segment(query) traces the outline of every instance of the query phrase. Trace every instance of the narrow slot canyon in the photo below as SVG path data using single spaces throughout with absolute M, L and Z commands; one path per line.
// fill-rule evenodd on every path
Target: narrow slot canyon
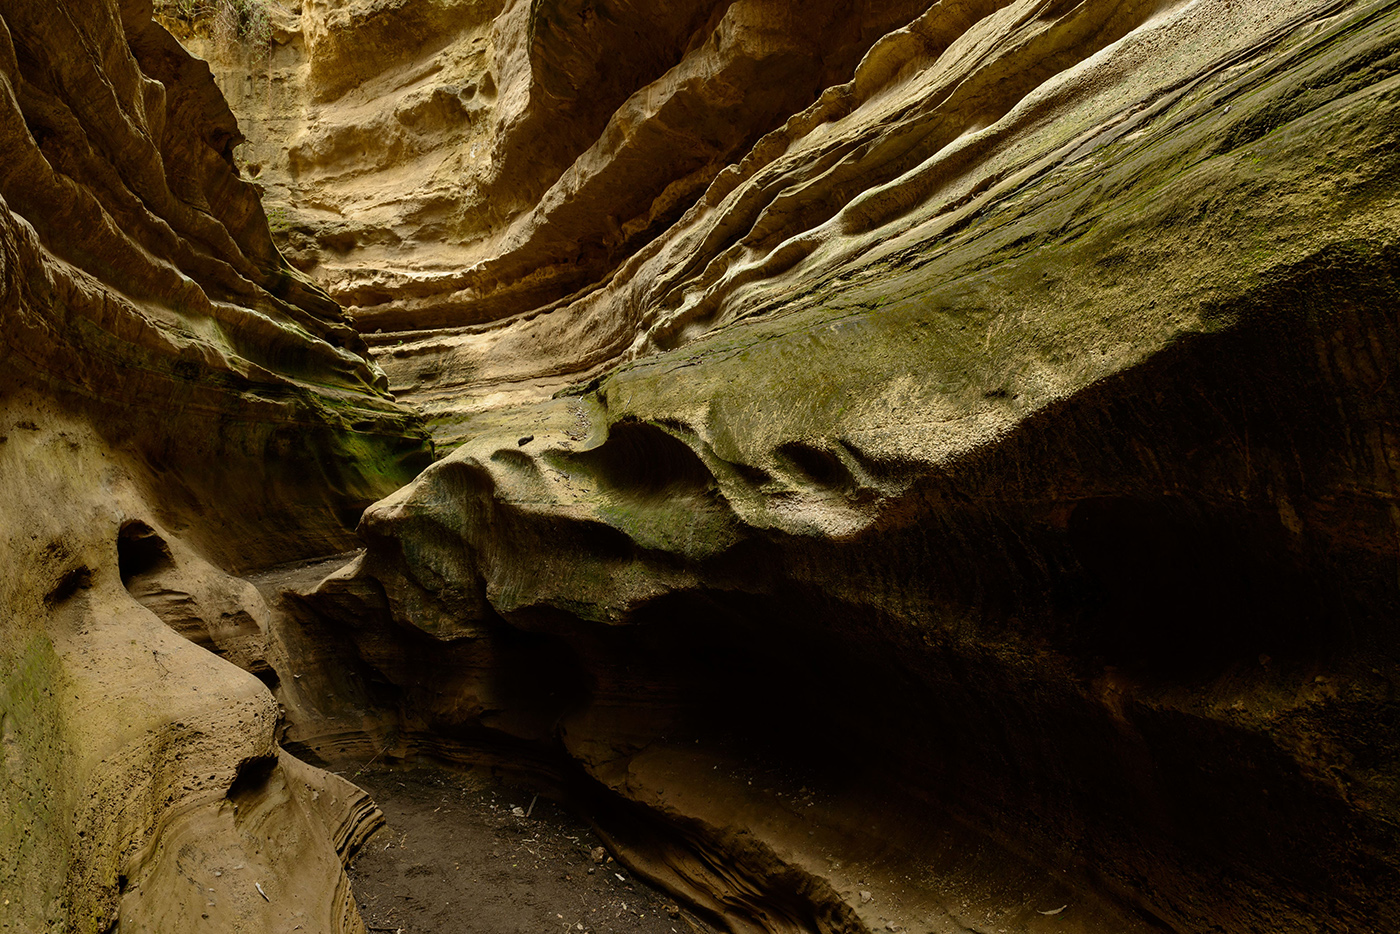
M 0 788 L 0 932 L 58 934 L 1379 934 L 1400 929 L 1400 2 L 1393 0 L 959 0 L 837 3 L 823 0 L 0 0 Z

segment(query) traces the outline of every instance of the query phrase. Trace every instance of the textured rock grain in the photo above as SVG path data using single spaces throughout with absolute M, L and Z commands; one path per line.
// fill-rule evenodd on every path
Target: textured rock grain
M 272 242 L 255 189 L 238 178 L 229 156 L 239 131 L 202 62 L 193 59 L 137 4 L 102 3 L 78 18 L 52 3 L 7 4 L 0 56 L 7 78 L 3 100 L 3 224 L 6 387 L 37 386 L 91 417 L 108 438 L 187 487 L 163 489 L 154 500 L 172 511 L 214 510 L 235 535 L 210 536 L 200 546 L 217 551 L 231 539 L 260 542 L 263 555 L 223 554 L 234 564 L 257 566 L 342 545 L 360 507 L 397 484 L 425 459 L 410 416 L 384 393 L 385 376 L 363 356 L 364 345 L 332 300 L 284 264 Z
M 666 72 L 648 63 L 604 121 L 573 109 L 520 201 L 453 199 L 479 228 L 440 276 L 412 268 L 441 230 L 402 219 L 398 265 L 322 244 L 307 267 L 352 305 L 395 389 L 423 408 L 448 456 L 365 515 L 366 555 L 320 586 L 313 629 L 337 618 L 354 633 L 342 650 L 402 715 L 367 727 L 379 748 L 467 755 L 504 744 L 580 766 L 613 810 L 614 836 L 638 864 L 743 930 L 972 929 L 993 919 L 1012 930 L 1304 931 L 1393 928 L 1400 908 L 1392 686 L 1396 675 L 1396 399 L 1397 11 L 1392 3 L 1203 3 L 946 3 L 850 19 L 870 27 L 819 76 L 780 63 L 803 28 L 736 2 L 666 53 Z M 482 62 L 497 92 L 485 173 L 453 173 L 488 191 L 545 108 L 526 75 L 560 76 L 537 90 L 560 98 L 606 54 L 583 23 L 538 4 L 497 13 Z M 762 61 L 791 76 L 795 96 L 767 102 L 768 78 L 745 99 L 772 116 L 736 122 L 719 86 Z M 823 793 L 800 818 L 751 800 L 764 767 L 772 794 Z M 597 259 L 570 211 L 616 225 Z M 352 106 L 325 101 L 318 120 L 362 119 Z M 307 742 L 358 742 L 308 724 Z M 695 142 L 718 123 L 729 136 L 713 149 Z M 977 852 L 980 862 L 951 865 L 947 852 Z M 640 180 L 622 195 L 608 178 Z
M 339 862 L 374 821 L 362 795 L 278 750 L 335 760 L 445 759 L 513 765 L 580 803 L 623 860 L 737 932 L 1303 932 L 1400 930 L 1399 650 L 1400 354 L 1400 5 L 1383 0 L 864 3 L 372 0 L 271 2 L 268 41 L 230 40 L 199 17 L 162 21 L 209 61 L 251 140 L 244 144 L 209 75 L 133 0 L 84 9 L 14 0 L 3 7 L 0 214 L 5 561 L 5 746 L 0 879 L 27 927 L 104 931 L 120 911 L 155 929 L 358 928 Z M 348 525 L 375 498 L 359 526 L 365 550 L 345 560 L 266 566 L 349 548 Z M 444 456 L 427 468 L 425 434 L 389 390 L 418 407 Z
M 0 721 L 3 725 L 0 810 L 0 922 L 17 931 L 274 930 L 362 931 L 341 865 L 352 844 L 375 826 L 377 812 L 360 792 L 282 754 L 276 742 L 280 708 L 254 670 L 267 676 L 268 609 L 254 589 L 227 573 L 345 546 L 362 506 L 393 489 L 430 458 L 418 421 L 385 392 L 385 379 L 334 302 L 280 259 L 255 189 L 239 179 L 230 156 L 238 128 L 206 67 L 152 21 L 149 2 L 13 2 L 0 5 L 0 572 Z

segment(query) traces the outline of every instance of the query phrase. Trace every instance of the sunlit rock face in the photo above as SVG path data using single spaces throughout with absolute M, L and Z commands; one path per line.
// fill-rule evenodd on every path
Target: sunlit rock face
M 72 17 L 54 4 L 17 3 L 7 6 L 5 164 L 0 190 L 4 200 L 6 386 L 35 385 L 91 416 L 109 440 L 180 480 L 159 494 L 174 509 L 198 508 L 239 531 L 210 539 L 259 540 L 263 554 L 229 553 L 230 561 L 247 567 L 325 551 L 345 541 L 361 506 L 394 487 L 423 463 L 423 446 L 407 416 L 386 394 L 384 375 L 364 357 L 364 345 L 332 300 L 283 262 L 271 240 L 255 188 L 238 178 L 229 153 L 241 137 L 206 68 L 149 18 L 149 3 L 101 4 Z
M 505 323 L 594 288 L 670 227 L 760 140 L 847 79 L 875 44 L 926 11 L 926 2 L 793 5 L 767 2 L 690 0 L 676 4 L 395 2 L 272 4 L 267 42 L 238 41 L 206 19 L 167 20 L 190 47 L 209 59 L 249 138 L 238 159 L 266 190 L 274 226 L 289 258 L 343 303 L 373 344 L 398 348 L 408 330 L 453 336 L 454 352 L 437 369 L 416 359 L 394 379 L 414 381 L 428 369 L 434 388 L 453 396 L 481 348 L 461 327 L 484 327 L 497 338 L 517 332 Z M 574 344 L 565 357 L 553 346 L 516 363 L 523 372 L 505 377 L 502 391 L 532 393 L 617 356 L 637 329 L 630 316 Z M 502 347 L 494 356 L 516 360 L 520 353 Z M 480 378 L 503 384 L 489 365 Z M 615 325 L 630 336 L 619 347 Z
M 341 862 L 376 823 L 377 811 L 358 789 L 279 751 L 279 708 L 270 691 L 268 608 L 256 590 L 227 572 L 346 548 L 362 506 L 393 490 L 431 458 L 418 420 L 388 396 L 385 379 L 335 302 L 280 259 L 254 188 L 238 178 L 230 156 L 239 129 L 206 68 L 152 20 L 149 2 L 11 0 L 0 6 L 0 582 L 0 885 L 4 925 L 17 932 L 361 930 Z
M 120 905 L 151 928 L 264 930 L 306 924 L 254 884 L 286 876 L 326 930 L 355 929 L 337 859 L 367 827 L 364 800 L 278 751 L 274 688 L 289 749 L 333 760 L 421 756 L 512 765 L 550 782 L 588 811 L 625 861 L 736 931 L 1301 932 L 1400 930 L 1396 619 L 1400 619 L 1397 260 L 1400 255 L 1400 9 L 1392 3 L 915 3 L 269 2 L 261 25 L 162 15 L 186 47 L 209 60 L 249 139 L 245 144 L 200 65 L 132 3 L 75 13 L 51 2 L 8 4 L 5 259 L 6 485 L 8 656 L 25 676 L 8 687 L 5 767 L 29 803 L 9 806 L 0 866 L 29 891 L 23 918 L 103 931 Z M 218 854 L 271 837 L 237 888 L 162 897 L 172 872 L 226 874 Z M 341 549 L 359 506 L 378 496 L 358 526 L 365 551 L 347 564 L 265 572 L 254 589 L 226 572 Z M 423 435 L 385 387 L 423 414 L 442 458 L 423 470 Z M 282 263 L 248 177 L 262 188 Z
M 283 688 L 296 742 L 325 755 L 385 748 L 470 759 L 508 749 L 582 795 L 632 863 L 741 930 L 1280 931 L 1385 930 L 1400 925 L 1400 840 L 1396 839 L 1397 400 L 1398 9 L 1387 3 L 817 3 L 307 3 L 278 5 L 267 45 L 218 43 L 195 22 L 181 35 L 209 58 L 252 140 L 238 154 L 285 219 L 278 234 L 297 264 L 347 306 L 397 391 L 424 411 L 445 458 L 364 516 L 365 552 L 284 617 L 288 643 L 321 658 L 341 705 L 331 711 L 305 681 Z

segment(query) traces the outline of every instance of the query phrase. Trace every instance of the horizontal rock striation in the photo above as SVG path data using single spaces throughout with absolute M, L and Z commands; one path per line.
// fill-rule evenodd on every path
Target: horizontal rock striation
M 379 821 L 362 791 L 297 759 L 482 761 L 524 772 L 591 814 L 622 860 L 736 932 L 1335 932 L 1400 930 L 1396 704 L 1400 570 L 1397 273 L 1400 254 L 1400 5 L 1391 0 L 812 3 L 583 0 L 309 0 L 214 8 L 133 0 L 7 2 L 0 18 L 0 608 L 0 878 L 10 922 L 21 930 L 362 930 L 341 866 Z
M 273 4 L 274 30 L 266 46 L 224 42 L 207 23 L 169 20 L 193 47 L 210 59 L 252 139 L 241 159 L 268 189 L 290 256 L 344 303 L 366 333 L 490 323 L 543 306 L 597 283 L 673 223 L 724 169 L 830 86 L 846 79 L 874 42 L 924 11 L 925 2 L 789 5 L 754 2 L 608 3 L 394 3 L 362 0 L 349 4 Z
M 230 155 L 239 131 L 206 66 L 151 20 L 151 5 L 135 0 L 74 3 L 15 0 L 0 7 L 0 584 L 0 887 L 8 930 L 94 933 L 119 930 L 362 931 L 342 863 L 381 819 L 361 791 L 279 751 L 280 709 L 268 689 L 269 610 L 255 589 L 227 572 L 345 548 L 363 506 L 392 490 L 430 460 L 430 445 L 416 416 L 397 404 L 337 304 L 280 258 L 254 187 L 239 179 Z
M 336 650 L 357 681 L 343 713 L 375 712 L 353 737 L 308 714 L 297 742 L 461 757 L 515 754 L 584 797 L 633 864 L 742 930 L 1382 931 L 1400 925 L 1394 700 L 1398 569 L 1396 393 L 1400 8 L 1391 3 L 1155 4 L 936 4 L 871 39 L 860 63 L 706 181 L 703 191 L 597 279 L 586 261 L 573 265 L 586 289 L 493 322 L 397 291 L 393 304 L 361 305 L 361 327 L 423 330 L 372 336 L 393 385 L 421 405 L 453 452 L 364 516 L 365 555 L 320 585 L 289 631 L 345 634 Z M 638 91 L 609 120 L 641 128 L 629 115 Z M 718 101 L 690 112 L 702 128 Z
M 5 258 L 3 288 L 5 387 L 34 386 L 93 418 L 108 439 L 180 481 L 154 498 L 172 513 L 214 509 L 238 533 L 209 536 L 200 544 L 241 566 L 259 566 L 344 545 L 361 507 L 394 487 L 427 461 L 426 445 L 408 413 L 391 402 L 382 373 L 364 357 L 364 345 L 333 302 L 283 262 L 271 239 L 255 189 L 237 178 L 229 153 L 239 139 L 237 126 L 204 66 L 149 20 L 149 5 L 110 3 L 75 19 L 51 2 L 9 5 L 0 57 L 5 73 L 1 234 Z M 219 542 L 260 540 L 261 555 L 238 554 Z

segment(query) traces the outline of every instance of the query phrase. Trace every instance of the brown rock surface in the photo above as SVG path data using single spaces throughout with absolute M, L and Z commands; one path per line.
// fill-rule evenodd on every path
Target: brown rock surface
M 401 261 L 314 248 L 312 272 L 351 304 L 395 387 L 427 412 L 439 441 L 461 446 L 365 515 L 366 555 L 324 582 L 288 632 L 345 633 L 337 670 L 357 670 L 361 692 L 328 722 L 309 715 L 294 730 L 309 749 L 475 758 L 515 754 L 581 795 L 630 861 L 740 930 L 1290 931 L 1384 929 L 1400 924 L 1393 685 L 1396 669 L 1395 334 L 1397 13 L 1393 4 L 1145 4 L 936 4 L 878 28 L 830 75 L 739 132 L 714 78 L 784 52 L 754 24 L 725 39 L 723 25 L 756 10 L 737 3 L 613 110 L 600 130 L 575 109 L 517 202 L 453 199 L 480 229 L 437 280 L 419 272 L 441 230 L 400 215 Z M 502 10 L 492 27 L 493 163 L 479 190 L 534 140 L 525 73 L 562 73 L 547 94 L 610 60 L 579 21 L 565 60 Z M 711 157 L 696 139 L 718 123 L 736 134 L 700 177 L 676 152 Z M 618 205 L 601 261 L 574 234 Z M 353 91 L 314 118 L 362 120 Z M 673 187 L 674 209 L 637 211 L 658 186 Z M 337 732 L 346 719 L 366 718 L 364 739 Z
M 363 357 L 364 345 L 326 295 L 286 266 L 272 243 L 255 189 L 238 178 L 230 160 L 239 130 L 206 70 L 148 17 L 149 5 L 103 3 L 76 19 L 53 3 L 7 3 L 0 64 L 5 70 L 3 212 L 5 387 L 37 386 L 75 410 L 90 414 L 107 438 L 176 480 L 153 498 L 163 510 L 213 512 L 194 534 L 227 526 L 199 543 L 237 565 L 260 566 L 344 543 L 360 507 L 397 484 L 426 460 L 408 414 L 388 398 L 382 373 Z M 262 555 L 229 553 L 234 542 L 258 542 Z
M 385 380 L 334 302 L 284 263 L 271 239 L 256 190 L 239 179 L 229 156 L 239 132 L 206 67 L 151 21 L 149 2 L 60 3 L 13 0 L 0 6 L 0 571 L 0 721 L 5 751 L 0 763 L 0 925 L 12 931 L 362 930 L 341 864 L 378 818 L 363 792 L 281 753 L 276 741 L 280 712 L 265 683 L 229 661 L 271 677 L 265 658 L 269 612 L 254 589 L 225 570 L 261 566 L 344 545 L 361 507 L 407 479 L 429 456 L 418 422 L 384 391 Z
M 261 681 L 182 637 L 145 608 L 125 585 L 127 531 L 136 528 L 154 538 L 159 524 L 134 479 L 142 470 L 81 421 L 27 392 L 7 397 L 0 418 L 0 528 L 3 533 L 5 626 L 0 630 L 5 794 L 0 800 L 0 888 L 4 894 L 3 922 L 16 931 L 198 930 L 206 922 L 215 930 L 253 932 L 279 928 L 353 932 L 361 930 L 340 863 L 375 825 L 378 812 L 357 788 L 278 752 L 278 706 Z M 212 596 L 235 592 L 224 574 L 174 547 L 173 572 L 200 596 L 195 605 L 210 611 Z M 241 594 L 246 611 L 267 616 L 256 595 Z
M 218 41 L 204 25 L 171 19 L 192 47 L 211 58 L 252 139 L 241 156 L 266 186 L 292 256 L 353 313 L 362 330 L 405 330 L 478 324 L 537 309 L 601 279 L 678 218 L 723 169 L 829 86 L 845 79 L 874 42 L 922 12 L 926 3 L 787 5 L 740 0 L 736 3 L 390 3 L 363 0 L 347 4 L 272 4 L 277 27 L 267 48 Z
M 0 886 L 19 930 L 360 930 L 340 865 L 376 820 L 362 792 L 303 762 L 441 761 L 513 768 L 587 814 L 619 859 L 733 932 L 1335 932 L 1400 930 L 1400 737 L 1396 731 L 1400 601 L 1400 325 L 1400 5 L 1382 0 L 815 3 L 586 0 L 310 0 L 218 7 L 162 3 L 162 22 L 212 64 L 237 124 L 205 69 L 135 0 L 0 6 L 0 315 L 0 517 L 4 668 Z M 426 432 L 390 390 L 418 409 L 445 456 L 428 467 Z

